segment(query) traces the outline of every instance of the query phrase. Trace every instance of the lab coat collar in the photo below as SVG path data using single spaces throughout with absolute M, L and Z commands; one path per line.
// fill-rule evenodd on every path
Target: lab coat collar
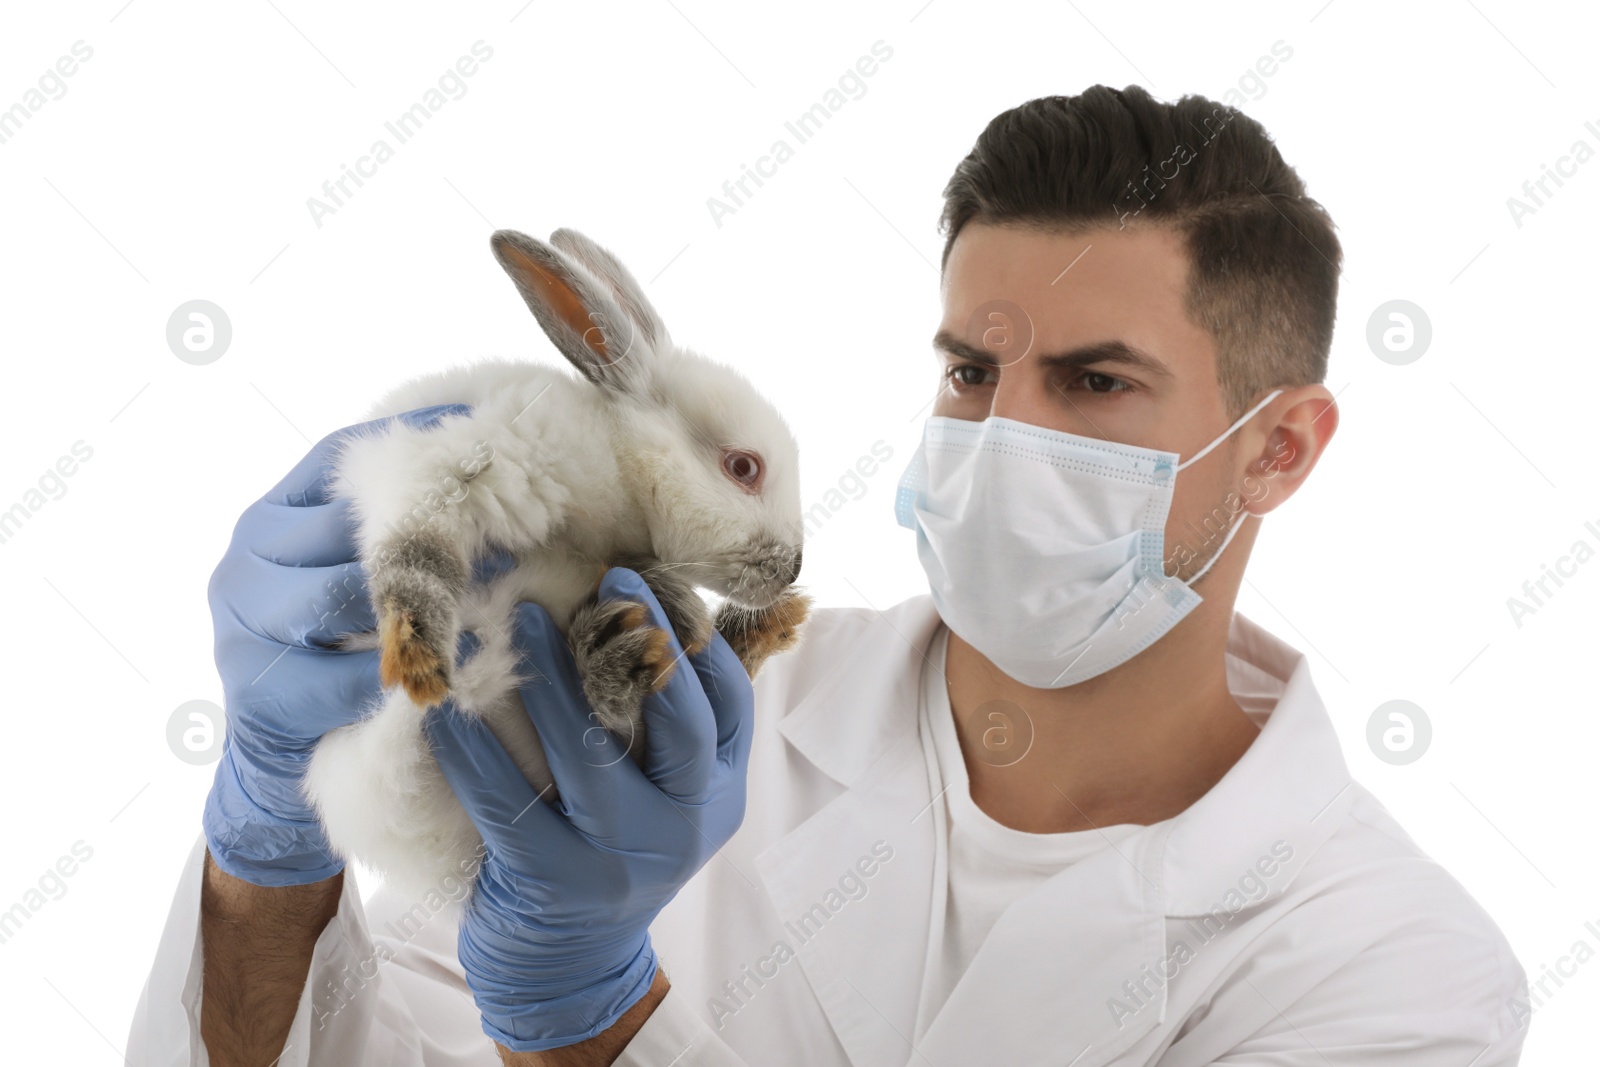
M 917 729 L 915 699 L 908 706 L 900 690 L 910 679 L 913 689 L 930 642 L 941 621 L 928 594 L 922 594 L 881 611 L 851 612 L 843 618 L 839 634 L 829 633 L 830 648 L 846 652 L 869 642 L 884 650 L 882 655 L 842 655 L 823 670 L 811 672 L 817 682 L 788 711 L 778 723 L 778 730 L 800 753 L 840 784 L 849 786 L 900 737 Z M 841 703 L 853 709 L 850 714 L 839 714 Z
M 1353 801 L 1352 780 L 1331 721 L 1312 680 L 1307 657 L 1235 611 L 1227 645 L 1229 690 L 1262 729 L 1245 753 L 1205 795 L 1173 819 L 1163 861 L 1168 916 L 1194 916 L 1233 904 L 1228 895 L 1243 896 L 1251 903 L 1280 894 L 1336 828 Z M 1255 880 L 1265 881 L 1264 897 L 1255 896 Z
M 1185 916 L 1207 913 L 1280 840 L 1294 851 L 1289 862 L 1274 862 L 1267 895 L 1279 893 L 1331 831 L 1351 801 L 1351 778 L 1334 729 L 1311 677 L 1309 662 L 1301 652 L 1236 611 L 1230 624 L 1226 666 L 1229 689 L 1262 731 L 1248 750 L 1211 790 L 1170 822 L 1162 864 L 1166 915 Z M 884 652 L 840 657 L 778 723 L 778 731 L 813 764 L 847 788 L 894 743 L 917 728 L 917 705 L 896 694 L 908 677 L 915 679 L 940 620 L 930 595 L 921 594 L 881 611 L 854 614 L 838 637 L 840 649 L 859 648 L 868 641 Z M 885 625 L 893 635 L 872 633 Z
M 1166 918 L 1255 905 L 1282 892 L 1334 828 L 1353 797 L 1339 746 L 1301 654 L 1236 612 L 1227 645 L 1229 689 L 1263 729 L 1250 748 L 1216 786 L 1180 816 L 1154 825 L 1058 873 L 1003 913 L 922 1038 L 911 1063 L 1064 1062 L 1090 1067 L 1110 1062 L 1166 1017 L 1165 984 L 1141 982 L 1167 954 Z M 844 791 L 761 852 L 756 863 L 779 915 L 799 914 L 871 838 L 893 841 L 896 871 L 932 872 L 934 893 L 924 879 L 892 886 L 878 875 L 878 906 L 845 908 L 799 955 L 802 969 L 854 1064 L 876 1067 L 905 1064 L 911 1036 L 887 1021 L 905 1015 L 906 957 L 880 948 L 885 916 L 920 933 L 943 918 L 943 857 L 933 819 L 921 813 L 933 800 L 917 729 L 918 687 L 924 655 L 940 621 L 930 597 L 922 594 L 882 611 L 845 612 L 823 633 L 805 677 L 816 679 L 777 724 L 778 733 Z M 1040 952 L 1041 937 L 1067 951 Z M 1272 875 L 1256 866 L 1265 857 Z

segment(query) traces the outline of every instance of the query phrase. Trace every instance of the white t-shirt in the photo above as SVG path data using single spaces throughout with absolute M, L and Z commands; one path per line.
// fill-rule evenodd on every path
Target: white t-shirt
M 955 727 L 944 671 L 949 629 L 941 623 L 932 641 L 922 672 L 919 717 L 934 799 L 928 814 L 944 825 L 936 827 L 940 848 L 935 871 L 935 897 L 926 968 L 917 1017 L 915 1040 L 919 1040 L 950 994 L 1000 915 L 1016 900 L 1074 862 L 1107 848 L 1142 828 L 1128 823 L 1081 831 L 1041 834 L 1009 828 L 982 811 L 972 799 L 968 774 Z

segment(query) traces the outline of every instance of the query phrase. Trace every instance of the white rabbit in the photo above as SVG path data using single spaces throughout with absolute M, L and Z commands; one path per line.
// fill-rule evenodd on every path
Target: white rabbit
M 545 800 L 557 798 L 542 747 L 518 693 L 519 661 L 509 639 L 517 603 L 534 600 L 550 613 L 576 657 L 590 707 L 637 762 L 643 754 L 642 699 L 665 684 L 673 669 L 665 633 L 650 626 L 636 604 L 597 601 L 598 580 L 610 565 L 630 566 L 646 578 L 687 652 L 708 643 L 713 622 L 696 586 L 725 597 L 715 623 L 753 677 L 766 657 L 794 645 L 811 601 L 793 585 L 802 561 L 797 443 L 778 411 L 735 370 L 676 345 L 633 277 L 610 253 L 574 230 L 559 229 L 548 244 L 514 231 L 497 231 L 490 244 L 549 338 L 582 376 L 535 364 L 489 360 L 416 379 L 389 392 L 368 418 L 439 404 L 466 403 L 473 409 L 417 431 L 394 419 L 385 432 L 351 437 L 335 459 L 331 492 L 350 499 L 378 630 L 345 638 L 345 648 L 381 648 L 382 701 L 361 720 L 320 740 L 302 783 L 337 853 L 376 868 L 401 891 L 419 898 L 472 880 L 483 842 L 428 750 L 423 713 L 449 697 L 461 713 L 481 716 Z M 474 575 L 473 564 L 499 550 L 516 562 L 500 575 Z M 456 651 L 463 630 L 476 634 L 479 651 L 457 668 Z

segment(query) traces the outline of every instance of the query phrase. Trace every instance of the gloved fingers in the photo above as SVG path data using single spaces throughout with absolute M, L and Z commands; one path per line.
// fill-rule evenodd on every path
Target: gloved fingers
M 220 634 L 226 631 L 225 620 L 271 642 L 287 646 L 332 649 L 340 635 L 374 630 L 377 626 L 363 567 L 355 561 L 328 567 L 285 567 L 245 552 L 227 556 L 214 572 L 208 588 L 208 600 Z
M 577 842 L 572 829 L 528 782 L 494 734 L 479 718 L 461 712 L 453 702 L 449 701 L 427 713 L 422 726 L 442 773 L 490 849 L 515 873 L 560 869 L 573 854 Z
M 430 428 L 446 416 L 471 414 L 472 406 L 466 403 L 448 403 L 427 406 L 398 413 L 394 418 L 398 418 L 414 429 L 423 429 Z
M 643 773 L 666 796 L 688 803 L 698 802 L 707 792 L 715 766 L 716 724 L 712 709 L 702 688 L 696 671 L 692 670 L 666 615 L 650 587 L 636 571 L 614 566 L 603 576 L 598 589 L 601 600 L 624 599 L 644 604 L 652 625 L 666 632 L 669 640 L 668 657 L 674 668 L 664 688 L 645 697 L 643 708 L 646 731 Z
M 754 728 L 754 692 L 750 677 L 727 641 L 720 633 L 714 633 L 712 640 L 704 650 L 689 657 L 714 714 L 716 726 L 716 756 L 719 763 L 743 774 L 747 765 Z
M 353 561 L 360 556 L 356 536 L 356 518 L 352 511 L 352 502 L 346 498 L 335 498 L 325 503 L 306 506 L 293 506 L 265 500 L 258 501 L 245 510 L 236 524 L 228 552 L 253 554 L 286 567 L 325 566 Z
M 260 640 L 232 645 L 220 654 L 235 657 L 236 681 L 226 697 L 234 713 L 249 717 L 249 733 L 261 739 L 260 744 L 282 746 L 315 741 L 329 731 L 356 721 L 384 697 L 379 675 L 378 651 L 345 652 L 277 646 Z M 457 667 L 474 655 L 482 643 L 475 633 L 464 631 L 458 639 Z
M 512 641 L 520 657 L 520 670 L 528 680 L 520 688 L 520 697 L 537 731 L 559 792 L 562 809 L 578 830 L 597 839 L 612 843 L 627 823 L 630 812 L 637 814 L 654 790 L 626 754 L 625 747 L 600 724 L 586 698 L 575 660 L 564 638 L 545 609 L 533 602 L 522 602 L 514 613 Z
M 378 432 L 394 418 L 398 418 L 415 429 L 427 428 L 447 415 L 470 413 L 471 407 L 465 404 L 448 404 L 427 407 L 346 427 L 328 434 L 315 445 L 286 476 L 262 497 L 264 501 L 295 507 L 308 507 L 326 503 L 329 499 L 327 478 L 340 443 L 346 437 Z
M 248 718 L 250 731 L 284 745 L 303 744 L 317 739 L 329 731 L 358 720 L 383 693 L 379 675 L 379 654 L 375 651 L 345 652 L 277 646 L 264 641 L 255 641 L 246 646 L 239 642 L 218 650 L 218 659 L 231 659 L 223 676 L 232 679 L 225 697 L 230 725 L 241 716 Z
M 213 573 L 208 592 L 215 613 L 225 605 L 254 632 L 284 644 L 331 648 L 341 634 L 372 631 L 377 626 L 364 565 L 360 563 L 348 519 L 349 501 L 341 499 L 322 505 L 300 508 L 258 503 L 252 507 L 248 550 L 235 545 Z M 474 563 L 475 580 L 485 582 L 514 568 L 516 558 L 504 550 L 494 549 Z

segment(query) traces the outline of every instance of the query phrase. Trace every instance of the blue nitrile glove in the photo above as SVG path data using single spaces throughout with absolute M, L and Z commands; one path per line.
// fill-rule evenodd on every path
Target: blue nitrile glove
M 702 652 L 685 657 L 674 635 L 671 646 L 677 667 L 664 689 L 646 700 L 647 741 L 643 770 L 626 756 L 625 744 L 598 725 L 582 692 L 576 665 L 558 628 L 540 606 L 524 602 L 517 611 L 514 638 L 528 682 L 520 696 L 542 740 L 560 797 L 559 807 L 540 799 L 487 728 L 447 702 L 428 714 L 424 725 L 443 772 L 488 845 L 458 931 L 458 954 L 488 1035 L 512 1051 L 537 1051 L 574 1044 L 603 1032 L 649 990 L 658 966 L 648 928 L 661 909 L 732 835 L 743 820 L 754 699 L 750 678 L 720 633 Z M 636 571 L 612 567 L 601 581 L 600 596 L 643 602 L 655 625 L 673 633 L 657 601 Z
M 338 651 L 331 646 L 341 633 L 371 630 L 376 626 L 346 499 L 330 500 L 327 482 L 335 447 L 343 438 L 388 424 L 387 418 L 341 429 L 321 440 L 279 484 L 244 512 L 207 587 L 215 634 L 215 659 L 224 690 L 226 719 L 224 748 L 202 816 L 204 836 L 217 865 L 232 876 L 263 886 L 299 885 L 327 879 L 342 869 L 299 786 L 315 744 L 326 732 L 358 720 L 380 690 L 377 651 Z M 469 412 L 467 404 L 432 406 L 396 416 L 415 428 L 429 426 L 445 415 Z

